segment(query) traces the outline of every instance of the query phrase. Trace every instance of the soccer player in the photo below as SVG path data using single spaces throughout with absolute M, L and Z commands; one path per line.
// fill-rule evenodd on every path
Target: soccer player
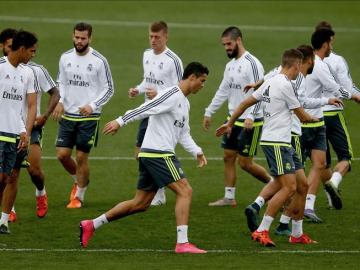
M 263 122 L 263 116 L 256 106 L 246 110 L 236 121 L 232 131 L 230 137 L 224 136 L 222 140 L 222 146 L 224 149 L 224 159 L 225 193 L 223 198 L 209 203 L 209 206 L 236 206 L 235 194 L 236 174 L 236 161 L 238 160 L 240 167 L 262 182 L 266 183 L 270 181 L 271 177 L 264 168 L 253 161 L 253 157 L 256 153 L 258 141 L 260 135 Z M 205 130 L 209 129 L 211 122 L 211 117 L 227 99 L 228 105 L 229 115 L 231 115 L 236 107 L 246 98 L 251 95 L 252 91 L 244 94 L 243 86 L 247 84 L 256 82 L 263 78 L 264 69 L 258 59 L 248 52 L 243 45 L 242 34 L 239 28 L 232 26 L 224 30 L 222 34 L 222 43 L 227 54 L 230 59 L 225 68 L 223 79 L 215 95 L 210 104 L 206 109 L 203 121 L 203 126 Z
M 323 110 L 324 114 L 324 120 L 326 128 L 327 148 L 326 159 L 327 165 L 323 178 L 330 181 L 325 183 L 325 190 L 329 190 L 330 194 L 327 192 L 329 200 L 329 207 L 333 207 L 336 209 L 342 209 L 342 203 L 340 195 L 338 191 L 338 187 L 346 173 L 350 171 L 351 167 L 351 159 L 353 155 L 350 137 L 347 128 L 344 116 L 342 112 L 344 107 L 324 106 Z M 324 62 L 329 66 L 329 70 L 339 84 L 354 95 L 360 96 L 360 93 L 354 85 L 345 59 L 331 50 L 330 55 L 324 58 Z M 337 156 L 338 161 L 332 171 L 331 167 L 331 160 L 330 143 Z M 325 21 L 321 21 L 316 27 L 316 29 L 326 28 L 333 30 L 331 24 Z M 332 42 L 334 42 L 335 36 L 332 37 Z
M 260 226 L 252 234 L 252 239 L 265 246 L 276 246 L 269 236 L 269 229 L 273 220 L 279 209 L 293 195 L 297 197 L 294 201 L 299 205 L 301 198 L 300 194 L 296 194 L 297 186 L 296 176 L 295 172 L 303 169 L 302 165 L 295 151 L 291 145 L 291 132 L 293 120 L 293 111 L 300 120 L 304 122 L 311 122 L 319 120 L 304 112 L 298 100 L 291 81 L 298 77 L 303 56 L 299 50 L 291 49 L 284 52 L 282 59 L 282 69 L 279 74 L 268 80 L 255 92 L 238 106 L 227 123 L 218 128 L 216 132 L 217 137 L 230 132 L 236 120 L 248 107 L 262 100 L 264 115 L 264 124 L 260 142 L 267 160 L 271 173 L 274 178 L 274 182 L 280 186 L 279 190 L 274 194 L 269 202 L 264 216 Z M 304 235 L 298 226 L 295 239 L 290 238 L 291 242 L 312 243 L 313 241 L 308 236 Z M 300 220 L 301 213 L 294 211 L 293 214 L 294 219 L 302 225 L 302 220 Z M 304 182 L 306 183 L 305 176 L 303 173 Z M 299 208 L 292 209 L 299 211 Z
M 14 203 L 17 189 L 17 184 L 10 175 L 15 163 L 17 151 L 26 149 L 36 115 L 36 92 L 38 88 L 33 69 L 21 64 L 26 63 L 35 55 L 37 44 L 37 39 L 34 34 L 26 31 L 19 31 L 13 38 L 11 49 L 7 56 L 0 58 L 0 149 L 0 182 L 1 188 L 0 193 L 2 209 L 0 224 L 0 233 L 5 234 L 10 233 L 8 225 L 9 214 Z M 20 137 L 18 146 L 16 144 L 16 136 Z M 27 121 L 25 127 L 23 121 Z
M 279 225 L 275 230 L 275 234 L 280 235 L 290 236 L 292 231 L 289 228 L 289 224 L 291 217 L 291 212 L 294 207 L 298 209 L 297 218 L 302 220 L 308 186 L 304 172 L 302 163 L 301 142 L 300 138 L 301 134 L 301 124 L 298 118 L 293 113 L 293 117 L 291 133 L 291 143 L 299 158 L 301 164 L 296 167 L 300 168 L 296 172 L 297 189 L 298 199 L 296 204 L 288 205 L 287 204 L 281 216 Z M 312 47 L 307 45 L 302 45 L 297 48 L 303 55 L 303 59 L 301 64 L 300 71 L 295 81 L 292 82 L 294 86 L 294 90 L 302 106 L 309 109 L 314 108 L 320 108 L 324 105 L 329 104 L 334 104 L 341 107 L 341 100 L 334 98 L 309 98 L 306 96 L 305 85 L 305 77 L 309 74 L 311 74 L 314 66 L 314 61 L 315 55 Z M 254 202 L 250 205 L 246 207 L 245 212 L 247 219 L 249 230 L 252 232 L 258 228 L 258 217 L 260 209 L 265 203 L 268 200 L 277 192 L 280 187 L 275 181 L 271 181 L 264 187 Z M 274 69 L 264 76 L 265 81 L 275 76 L 281 72 L 282 66 Z M 259 86 L 264 82 L 261 82 L 251 86 L 252 87 L 259 85 Z M 293 220 L 293 223 L 297 222 L 298 225 L 299 220 Z M 294 228 L 302 227 L 295 224 Z M 293 235 L 295 237 L 299 236 Z
M 315 109 L 306 109 L 306 111 L 320 119 L 319 123 L 308 123 L 302 125 L 302 129 L 301 144 L 303 148 L 303 153 L 311 158 L 312 165 L 308 175 L 309 190 L 307 195 L 304 215 L 313 222 L 321 223 L 322 219 L 317 216 L 314 207 L 317 191 L 322 179 L 322 175 L 326 167 L 326 153 L 327 149 L 326 140 L 326 131 L 322 107 Z M 332 37 L 334 33 L 331 29 L 321 28 L 312 34 L 311 40 L 315 53 L 315 65 L 312 73 L 306 77 L 306 91 L 308 97 L 315 98 L 331 96 L 340 97 L 344 99 L 352 99 L 359 102 L 359 96 L 353 95 L 336 82 L 330 71 L 328 65 L 322 60 L 330 54 L 332 47 Z M 325 186 L 330 195 L 336 195 L 337 191 L 332 184 Z M 341 198 L 338 196 L 333 196 L 335 200 Z
M 83 220 L 80 224 L 80 241 L 82 246 L 86 247 L 95 230 L 104 224 L 146 210 L 149 206 L 158 188 L 166 186 L 175 192 L 176 196 L 175 212 L 177 228 L 177 243 L 175 249 L 175 253 L 205 253 L 207 252 L 189 243 L 187 232 L 192 193 L 192 189 L 175 154 L 175 147 L 178 142 L 197 159 L 199 168 L 205 166 L 207 161 L 200 147 L 196 145 L 190 134 L 189 121 L 189 112 L 190 106 L 187 96 L 191 94 L 195 94 L 203 87 L 209 72 L 207 68 L 200 63 L 192 62 L 185 68 L 183 76 L 179 84 L 168 88 L 162 95 L 158 95 L 150 101 L 146 102 L 136 109 L 128 111 L 122 116 L 106 124 L 103 133 L 108 134 L 114 134 L 121 128 L 132 121 L 139 120 L 149 117 L 149 122 L 139 154 L 139 179 L 136 193 L 134 198 L 120 203 L 102 215 L 92 220 Z
M 110 99 L 114 93 L 113 82 L 109 66 L 106 58 L 90 46 L 92 35 L 92 27 L 89 23 L 80 22 L 75 25 L 73 29 L 73 40 L 74 48 L 62 54 L 59 63 L 58 83 L 61 98 L 53 113 L 54 119 L 60 119 L 58 134 L 56 142 L 57 157 L 65 169 L 74 179 L 74 183 L 67 208 L 81 208 L 83 203 L 86 190 L 89 183 L 89 170 L 88 157 L 92 146 L 96 145 L 99 121 L 102 108 Z M 76 162 L 71 156 L 72 150 L 75 145 L 76 149 Z
M 171 86 L 176 84 L 182 79 L 183 67 L 181 59 L 171 50 L 167 47 L 168 35 L 168 25 L 163 21 L 156 21 L 151 24 L 149 28 L 149 40 L 151 49 L 144 50 L 143 59 L 143 71 L 144 69 L 143 81 L 138 86 L 129 89 L 129 97 L 132 98 L 140 94 L 145 94 L 145 101 L 151 100 L 158 94 L 162 94 L 164 90 Z M 148 123 L 148 118 L 144 118 L 140 123 L 137 136 L 135 153 L 136 159 L 140 149 Z M 165 188 L 160 188 L 156 194 L 151 204 L 153 206 L 165 204 L 166 200 Z
M 44 182 L 44 174 L 41 167 L 42 139 L 42 134 L 43 128 L 48 118 L 54 109 L 60 98 L 59 92 L 54 82 L 46 69 L 42 66 L 31 61 L 27 63 L 35 72 L 36 79 L 39 85 L 40 90 L 49 94 L 50 97 L 46 111 L 42 114 L 40 114 L 41 97 L 41 91 L 37 92 L 37 115 L 30 138 L 28 153 L 25 150 L 18 153 L 14 168 L 10 177 L 16 178 L 12 181 L 18 181 L 20 169 L 23 165 L 26 154 L 29 162 L 27 169 L 31 179 L 36 188 L 35 194 L 36 196 L 36 202 L 37 216 L 41 218 L 45 216 L 47 212 L 47 197 Z M 13 37 L 17 34 L 17 30 L 9 28 L 4 30 L 0 33 L 0 41 L 3 46 L 3 52 L 5 56 L 9 53 L 8 48 L 11 47 Z M 16 215 L 15 208 L 13 207 L 9 217 L 9 221 L 14 222 L 16 221 Z

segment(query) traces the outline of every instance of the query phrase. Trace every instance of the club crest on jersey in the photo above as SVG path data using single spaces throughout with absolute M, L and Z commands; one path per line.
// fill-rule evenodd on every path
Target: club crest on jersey
M 23 77 L 21 74 L 20 79 L 21 83 L 23 83 L 24 82 Z
M 10 77 L 8 73 L 5 78 L 6 79 L 10 79 Z
M 149 64 L 149 60 L 146 60 L 145 63 L 147 66 Z
M 161 62 L 158 67 L 161 71 L 163 68 L 163 62 Z
M 87 66 L 87 69 L 90 73 L 93 69 L 93 66 L 94 65 L 90 64 Z
M 67 63 L 66 67 L 69 68 L 71 68 L 71 63 L 69 63 L 71 62 Z

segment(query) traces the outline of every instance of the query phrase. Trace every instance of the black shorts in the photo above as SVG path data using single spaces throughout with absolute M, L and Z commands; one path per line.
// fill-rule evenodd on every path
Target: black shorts
M 291 139 L 291 144 L 292 146 L 295 151 L 294 152 L 293 159 L 295 167 L 295 171 L 300 169 L 304 169 L 304 164 L 303 164 L 301 148 L 300 136 L 296 134 L 292 134 Z
M 295 174 L 295 168 L 294 159 L 295 151 L 291 145 L 279 144 L 267 145 L 259 144 L 261 145 L 267 161 L 271 176 L 278 176 L 286 174 Z
M 62 118 L 59 123 L 59 127 L 58 134 L 56 141 L 56 147 L 60 147 L 71 148 L 71 149 L 76 145 L 76 149 L 81 151 L 85 153 L 89 153 L 92 147 L 96 146 L 97 142 L 98 134 L 98 128 L 99 120 L 71 120 Z
M 136 147 L 141 147 L 142 143 L 143 142 L 146 131 L 148 124 L 148 122 L 149 118 L 145 118 L 141 120 L 138 130 L 136 142 Z
M 42 141 L 43 131 L 43 127 L 34 127 L 32 131 L 30 141 L 30 145 L 33 144 L 37 144 L 41 146 L 42 148 Z
M 222 142 L 221 144 L 222 148 L 232 150 L 238 151 L 239 155 L 249 157 L 253 157 L 257 151 L 257 147 L 262 129 L 263 122 L 261 118 L 261 120 L 254 120 L 254 126 L 251 130 L 247 130 L 242 126 L 244 126 L 243 121 L 236 121 L 232 129 L 232 131 L 229 137 L 225 133 L 222 138 Z
M 178 160 L 175 155 L 171 154 L 149 153 L 139 152 L 139 176 L 137 189 L 147 191 L 152 191 L 156 192 L 158 189 L 168 185 L 181 179 L 185 178 L 185 175 Z
M 319 121 L 321 122 L 308 124 L 306 125 L 302 125 L 302 129 L 301 144 L 303 157 L 302 158 L 304 163 L 307 157 L 311 157 L 311 151 L 314 150 L 318 150 L 326 152 L 327 148 L 326 141 L 326 128 L 324 124 L 323 125 L 324 121 Z M 310 124 L 321 125 L 319 126 L 313 126 Z
M 16 159 L 17 148 L 17 144 L 15 143 L 15 139 L 16 138 L 11 138 L 11 141 L 14 141 L 14 142 L 4 141 L 0 139 L 0 173 L 3 173 L 9 175 L 14 167 Z
M 339 162 L 340 161 L 346 160 L 350 162 L 353 156 L 352 147 L 349 135 L 344 117 L 341 111 L 336 111 L 332 112 L 324 112 L 324 119 L 326 127 L 327 149 L 327 162 L 328 168 L 331 164 L 331 156 L 329 144 L 330 143 L 333 149 L 336 154 Z

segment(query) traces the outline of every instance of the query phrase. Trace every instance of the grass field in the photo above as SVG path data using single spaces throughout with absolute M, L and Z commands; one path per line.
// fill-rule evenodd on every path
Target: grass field
M 94 26 L 93 47 L 106 56 L 110 64 L 117 92 L 110 102 L 105 106 L 101 125 L 142 102 L 142 97 L 132 101 L 127 98 L 127 89 L 140 82 L 142 74 L 142 51 L 148 47 L 147 26 L 149 22 L 161 19 L 169 22 L 170 32 L 169 47 L 180 55 L 185 64 L 195 60 L 202 62 L 210 68 L 210 75 L 205 88 L 196 96 L 190 97 L 192 135 L 211 160 L 206 168 L 197 170 L 195 161 L 186 159 L 181 162 L 193 188 L 193 201 L 189 232 L 190 240 L 211 252 L 203 256 L 186 255 L 180 256 L 172 253 L 176 238 L 174 212 L 174 195 L 167 191 L 168 202 L 165 206 L 154 208 L 143 214 L 132 216 L 99 229 L 86 251 L 81 250 L 78 241 L 78 224 L 81 219 L 96 217 L 120 201 L 130 198 L 134 192 L 137 180 L 137 162 L 132 159 L 137 123 L 130 125 L 114 137 L 100 137 L 99 145 L 90 156 L 103 158 L 91 160 L 91 184 L 86 195 L 86 203 L 83 209 L 70 211 L 65 208 L 71 186 L 71 179 L 55 159 L 55 140 L 57 124 L 52 121 L 48 121 L 44 141 L 44 157 L 43 166 L 46 173 L 46 186 L 49 198 L 49 212 L 45 219 L 39 220 L 35 214 L 34 189 L 26 173 L 22 173 L 16 205 L 19 219 L 15 224 L 10 224 L 11 234 L 0 236 L 0 264 L 5 269 L 266 269 L 360 269 L 359 191 L 360 187 L 359 176 L 360 124 L 356 116 L 360 109 L 357 104 L 347 103 L 345 112 L 356 158 L 351 171 L 341 185 L 345 205 L 341 211 L 327 210 L 325 196 L 320 192 L 317 201 L 318 214 L 326 221 L 320 225 L 305 223 L 304 229 L 318 241 L 319 245 L 303 246 L 291 246 L 286 239 L 272 235 L 278 247 L 271 249 L 263 248 L 250 240 L 243 212 L 244 207 L 255 198 L 262 185 L 239 169 L 237 191 L 238 208 L 208 208 L 208 202 L 223 196 L 223 176 L 222 151 L 214 134 L 215 128 L 225 119 L 226 105 L 214 115 L 212 129 L 205 133 L 201 127 L 204 110 L 213 96 L 222 78 L 224 66 L 228 60 L 220 43 L 220 34 L 228 25 L 238 25 L 243 31 L 245 47 L 260 59 L 266 71 L 279 64 L 281 52 L 285 49 L 309 42 L 314 25 L 321 20 L 331 21 L 336 32 L 335 51 L 347 59 L 354 81 L 360 84 L 359 24 L 360 3 L 355 1 L 262 1 L 98 1 L 4 1 L 0 10 L 0 28 L 11 27 L 22 28 L 36 32 L 40 40 L 38 54 L 35 61 L 47 67 L 55 78 L 60 54 L 72 47 L 71 34 L 74 23 L 80 20 L 90 21 Z M 190 157 L 180 147 L 177 152 L 179 157 Z M 259 157 L 264 157 L 260 150 Z

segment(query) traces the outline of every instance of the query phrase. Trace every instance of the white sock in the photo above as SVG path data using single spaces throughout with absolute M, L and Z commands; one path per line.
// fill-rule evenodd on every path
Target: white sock
M 337 189 L 342 180 L 342 176 L 339 172 L 335 171 L 332 175 L 332 178 L 331 176 L 330 181 L 334 184 Z
M 189 242 L 188 239 L 188 225 L 179 225 L 181 226 L 177 226 L 177 243 L 185 243 Z
M 263 205 L 264 207 L 265 202 L 264 198 L 260 196 L 258 196 L 254 202 L 259 205 L 260 209 Z
M 15 213 L 16 213 L 15 206 L 13 204 L 11 211 Z
M 264 215 L 261 223 L 257 230 L 259 232 L 265 231 L 269 231 L 271 224 L 274 219 L 273 217 L 266 215 Z
M 46 195 L 46 191 L 45 186 L 44 186 L 43 190 L 38 190 L 36 187 L 36 197 L 42 196 Z
M 84 197 L 87 187 L 88 186 L 86 186 L 82 188 L 78 186 L 77 185 L 77 190 L 75 196 L 77 198 L 81 201 L 83 202 L 84 201 Z
M 103 225 L 109 223 L 109 222 L 106 217 L 105 214 L 102 215 L 94 219 L 93 220 L 94 228 L 95 230 L 102 226 Z
M 225 187 L 225 196 L 223 196 L 227 199 L 235 199 L 235 189 L 237 188 L 233 187 Z
M 1 214 L 0 224 L 6 224 L 4 225 L 8 226 L 9 214 L 7 214 L 3 212 Z
M 316 195 L 312 194 L 307 194 L 306 199 L 305 209 L 309 209 L 314 210 L 314 206 L 316 198 Z
M 290 224 L 289 223 L 291 219 L 292 218 L 284 214 L 282 214 L 280 219 L 280 223 L 286 224 Z
M 291 234 L 292 236 L 297 238 L 301 236 L 303 233 L 303 220 L 292 220 L 292 230 Z
M 160 197 L 161 198 L 165 198 L 166 194 L 165 196 L 165 187 L 161 187 L 163 188 L 159 188 L 157 192 L 157 193 Z
M 333 207 L 332 201 L 329 193 L 325 190 L 324 190 L 328 201 L 328 205 L 329 207 Z
M 77 181 L 76 174 L 74 175 L 70 175 L 73 179 L 74 183 L 77 184 Z

